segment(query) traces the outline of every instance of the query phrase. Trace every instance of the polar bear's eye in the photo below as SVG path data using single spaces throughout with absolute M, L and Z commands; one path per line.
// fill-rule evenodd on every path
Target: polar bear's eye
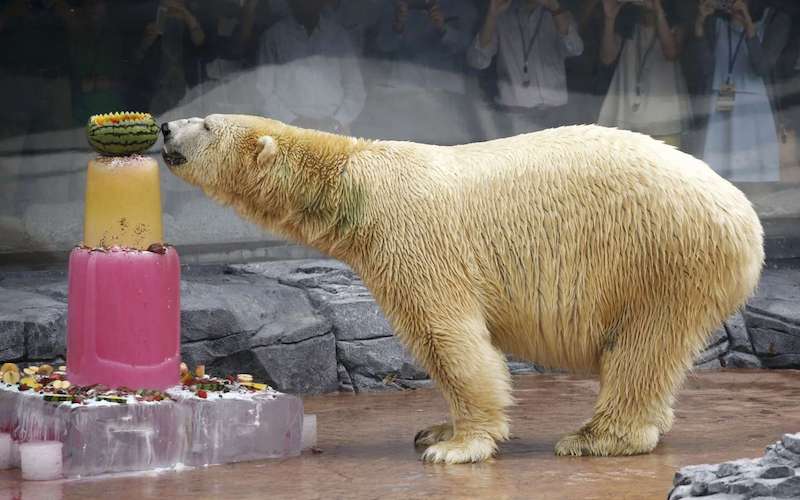
M 206 121 L 204 121 L 203 124 L 203 126 L 205 130 L 210 132 L 211 130 Z

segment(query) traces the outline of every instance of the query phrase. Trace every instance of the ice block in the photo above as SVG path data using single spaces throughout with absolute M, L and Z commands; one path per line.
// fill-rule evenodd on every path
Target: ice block
M 317 422 L 316 415 L 303 415 L 302 444 L 301 446 L 302 450 L 307 450 L 317 446 Z
M 94 251 L 83 248 L 75 248 L 70 256 L 69 269 L 67 343 L 68 377 L 71 382 L 78 385 L 102 384 L 111 387 L 124 386 L 134 388 L 166 389 L 179 383 L 180 367 L 180 268 L 178 255 L 174 248 L 168 246 L 163 253 L 118 250 Z
M 10 433 L 0 433 L 0 470 L 11 468 L 13 464 L 12 457 L 12 439 Z
M 47 402 L 42 395 L 30 390 L 22 392 L 0 383 L 0 406 L 13 407 L 13 411 L 3 413 L 0 426 L 12 429 L 11 435 L 24 446 L 29 442 L 56 441 L 63 443 L 62 458 L 64 477 L 80 477 L 110 473 L 174 467 L 180 465 L 197 466 L 273 458 L 285 458 L 300 455 L 303 423 L 303 404 L 299 398 L 273 391 L 267 391 L 250 394 L 210 393 L 206 400 L 179 386 L 167 390 L 178 400 L 121 404 L 94 400 L 86 404 Z
M 25 448 L 28 443 L 47 441 L 62 443 L 63 476 L 68 477 L 88 476 L 116 472 L 134 471 L 173 466 L 182 461 L 187 444 L 186 423 L 190 420 L 187 410 L 173 401 L 167 401 L 139 404 L 94 403 L 89 405 L 59 404 L 46 401 L 30 391 L 24 393 L 0 389 L 0 405 L 11 403 L 17 408 L 12 422 L 1 422 L 13 428 L 12 436 L 22 442 L 20 446 L 22 467 L 25 468 Z
M 42 441 L 25 443 L 20 446 L 22 478 L 28 480 L 52 480 L 63 478 L 62 449 L 63 444 L 59 441 Z
M 301 437 L 303 422 L 303 405 L 300 399 L 282 393 L 262 394 L 246 397 L 210 397 L 206 399 L 198 398 L 187 390 L 167 390 L 172 397 L 191 410 L 191 422 L 189 426 L 189 445 L 184 465 L 195 466 L 229 463 L 270 458 L 281 458 L 299 455 L 301 450 Z
M 163 242 L 163 236 L 158 164 L 153 158 L 137 155 L 120 157 L 100 156 L 89 161 L 86 184 L 84 234 L 84 245 L 91 247 L 107 247 L 117 246 L 140 249 L 147 249 L 151 244 Z

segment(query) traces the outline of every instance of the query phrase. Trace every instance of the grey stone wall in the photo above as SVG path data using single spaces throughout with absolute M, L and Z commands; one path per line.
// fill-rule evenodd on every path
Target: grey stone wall
M 227 266 L 184 267 L 182 281 L 182 353 L 187 364 L 205 364 L 210 373 L 248 372 L 287 392 L 310 393 L 421 387 L 431 382 L 393 336 L 391 328 L 361 281 L 347 266 L 332 260 L 299 260 Z M 800 369 L 800 269 L 771 269 L 765 271 L 759 291 L 746 308 L 730 318 L 711 336 L 708 348 L 696 360 L 697 369 L 766 367 Z M 11 272 L 0 274 L 0 361 L 62 361 L 65 353 L 66 296 L 66 272 Z M 509 365 L 513 372 L 543 371 L 540 367 L 510 358 Z

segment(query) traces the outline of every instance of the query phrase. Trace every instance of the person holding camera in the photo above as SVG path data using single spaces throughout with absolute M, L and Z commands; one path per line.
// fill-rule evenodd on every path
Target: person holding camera
M 467 60 L 472 67 L 481 70 L 488 67 L 497 55 L 497 99 L 499 127 L 503 135 L 512 135 L 544 129 L 558 124 L 562 109 L 567 103 L 565 59 L 583 53 L 583 43 L 572 15 L 558 0 L 490 0 L 483 26 L 476 36 L 467 53 Z
M 357 58 L 357 50 L 353 47 L 350 35 L 332 16 L 324 15 L 328 0 L 293 0 L 287 4 L 291 14 L 277 22 L 263 34 L 260 43 L 256 81 L 257 88 L 262 100 L 262 110 L 264 115 L 296 126 L 338 133 L 349 133 L 352 122 L 362 111 L 366 97 L 362 76 Z
M 690 121 L 690 108 L 685 79 L 678 61 L 683 45 L 685 34 L 682 23 L 678 20 L 672 0 L 644 0 L 640 3 L 628 2 L 617 0 L 603 0 L 604 25 L 600 58 L 603 64 L 608 66 L 617 64 L 597 121 L 601 125 L 622 128 L 647 134 L 680 148 L 682 135 L 688 130 Z
M 780 177 L 780 166 L 778 136 L 767 84 L 770 73 L 787 42 L 791 21 L 787 14 L 754 1 L 742 0 L 701 0 L 693 30 L 697 41 L 694 51 L 697 66 L 704 80 L 703 88 L 707 97 L 705 111 L 708 117 L 702 149 L 702 158 L 716 171 L 731 181 L 778 181 Z
M 367 61 L 371 84 L 367 105 L 364 113 L 358 121 L 358 132 L 363 136 L 447 145 L 472 141 L 470 121 L 465 114 L 469 104 L 464 53 L 470 41 L 478 13 L 469 2 L 454 0 L 392 0 L 384 2 L 377 28 L 374 45 L 371 49 L 372 58 Z
M 150 110 L 155 114 L 161 114 L 175 107 L 185 95 L 189 87 L 184 54 L 185 48 L 185 36 L 187 32 L 193 46 L 200 47 L 205 41 L 205 32 L 197 18 L 190 10 L 185 0 L 160 0 L 153 20 L 146 25 L 143 37 L 135 54 L 136 62 L 142 62 L 150 48 L 160 39 L 160 61 L 154 95 L 150 104 Z

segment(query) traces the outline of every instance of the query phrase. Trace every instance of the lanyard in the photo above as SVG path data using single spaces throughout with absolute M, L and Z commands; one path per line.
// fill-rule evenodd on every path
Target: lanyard
M 533 35 L 526 45 L 522 23 L 519 11 L 517 11 L 517 22 L 521 41 L 523 49 L 523 71 L 527 76 L 528 70 L 528 59 L 534 43 L 539 33 L 544 15 L 544 10 L 541 6 L 539 9 L 539 18 Z
M 647 49 L 643 55 L 641 54 L 642 34 L 641 27 L 637 27 L 637 55 L 638 63 L 636 77 L 636 95 L 641 97 L 641 86 L 644 70 L 650 55 L 655 45 L 658 35 L 658 33 L 654 30 L 653 36 Z
M 733 70 L 741 48 L 745 35 L 744 28 L 737 44 L 735 52 L 733 51 L 732 44 L 732 32 L 731 21 L 728 21 L 728 66 L 727 83 L 730 84 L 732 79 Z

